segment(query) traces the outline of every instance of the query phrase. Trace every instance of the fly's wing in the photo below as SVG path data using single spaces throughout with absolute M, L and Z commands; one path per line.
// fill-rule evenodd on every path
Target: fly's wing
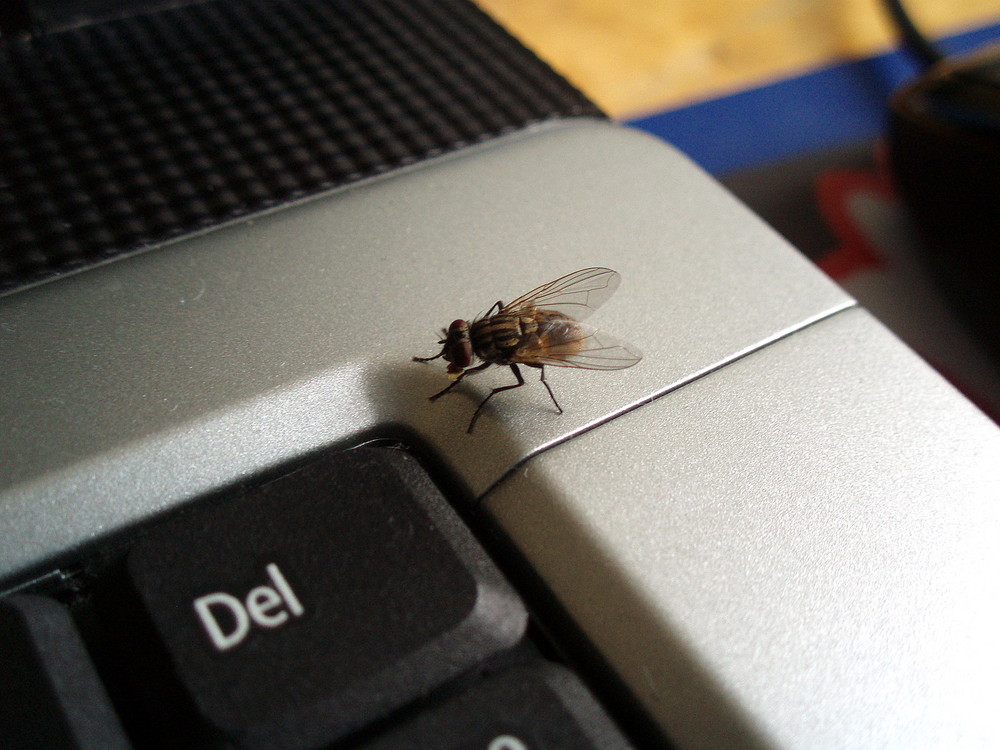
M 635 348 L 622 342 L 616 338 L 591 326 L 579 324 L 572 320 L 556 319 L 544 323 L 540 328 L 538 335 L 519 347 L 512 361 L 529 365 L 545 365 L 596 370 L 616 370 L 628 368 L 639 362 L 643 356 Z
M 507 304 L 502 308 L 502 312 L 512 312 L 522 308 L 534 308 L 559 312 L 577 320 L 582 320 L 595 310 L 609 298 L 619 286 L 620 276 L 615 270 L 595 267 L 582 269 L 559 278 L 541 286 Z

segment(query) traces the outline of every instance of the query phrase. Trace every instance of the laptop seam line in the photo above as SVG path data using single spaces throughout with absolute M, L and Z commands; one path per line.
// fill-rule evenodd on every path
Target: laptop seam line
M 491 493 L 530 460 L 541 454 L 637 409 L 672 393 L 795 334 L 849 310 L 860 309 L 859 303 L 852 299 L 802 321 L 726 358 L 704 368 L 642 399 L 537 447 L 515 462 L 485 489 L 472 503 L 479 507 Z

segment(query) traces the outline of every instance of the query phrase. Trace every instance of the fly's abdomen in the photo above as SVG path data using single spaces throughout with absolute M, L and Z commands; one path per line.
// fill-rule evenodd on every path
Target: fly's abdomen
M 584 347 L 587 335 L 576 321 L 561 313 L 544 310 L 534 310 L 534 320 L 535 328 L 531 336 L 525 338 L 518 352 L 517 361 L 530 363 L 541 358 L 556 359 L 577 353 Z
M 557 346 L 569 343 L 579 338 L 579 326 L 575 320 L 562 313 L 546 310 L 536 310 L 534 315 L 535 331 L 543 346 Z

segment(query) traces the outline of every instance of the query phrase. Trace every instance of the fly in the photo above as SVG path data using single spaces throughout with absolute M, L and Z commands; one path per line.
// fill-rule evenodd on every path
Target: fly
M 518 382 L 494 388 L 481 402 L 472 416 L 467 432 L 471 433 L 484 406 L 496 393 L 520 387 L 525 383 L 518 364 L 541 370 L 541 378 L 559 414 L 563 411 L 545 378 L 545 365 L 596 370 L 616 370 L 630 367 L 641 361 L 641 354 L 611 336 L 580 322 L 609 298 L 620 284 L 620 274 L 608 268 L 587 268 L 566 275 L 539 287 L 507 304 L 499 300 L 482 316 L 470 322 L 460 319 L 453 321 L 443 334 L 441 351 L 430 358 L 413 357 L 414 361 L 425 362 L 443 357 L 448 363 L 447 372 L 453 383 L 429 398 L 433 401 L 450 392 L 466 376 L 483 370 L 492 365 L 508 366 Z M 481 364 L 472 365 L 477 358 Z

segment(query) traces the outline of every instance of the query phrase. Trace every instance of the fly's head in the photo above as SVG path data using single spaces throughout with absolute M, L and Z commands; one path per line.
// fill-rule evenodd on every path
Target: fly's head
M 462 372 L 472 364 L 473 358 L 473 352 L 470 335 L 470 327 L 467 321 L 459 319 L 452 322 L 447 330 L 443 332 L 444 337 L 439 343 L 443 345 L 442 353 L 445 360 L 449 362 L 447 372 L 452 379 L 456 379 Z

